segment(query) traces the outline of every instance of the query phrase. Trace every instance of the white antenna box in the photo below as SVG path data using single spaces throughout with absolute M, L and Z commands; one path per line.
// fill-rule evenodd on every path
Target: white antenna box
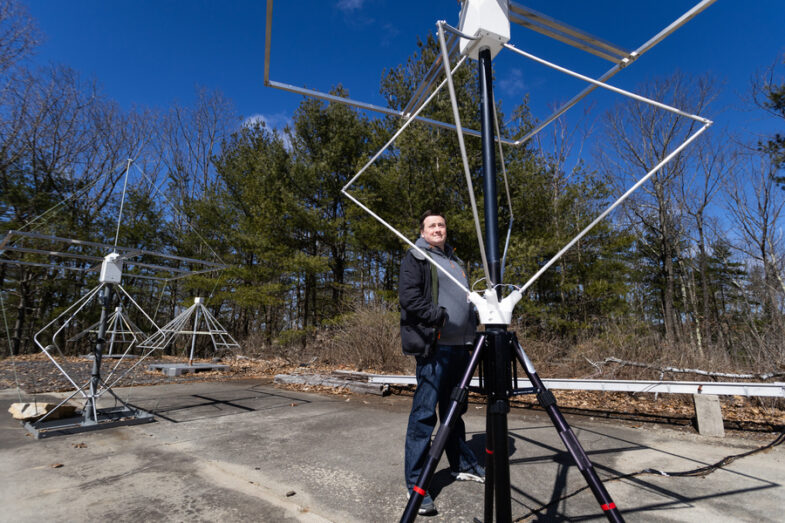
M 121 283 L 123 262 L 122 259 L 118 253 L 111 253 L 106 255 L 102 263 L 100 272 L 99 281 L 102 283 Z
M 475 37 L 476 41 L 462 38 L 460 42 L 460 48 L 461 54 L 477 60 L 480 50 L 487 47 L 491 53 L 492 59 L 510 39 L 509 0 L 464 0 L 460 16 L 459 30 L 466 35 Z

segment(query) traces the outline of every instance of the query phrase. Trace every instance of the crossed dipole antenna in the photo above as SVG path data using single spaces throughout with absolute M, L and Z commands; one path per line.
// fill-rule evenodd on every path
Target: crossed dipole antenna
M 343 194 L 421 255 L 446 277 L 467 293 L 486 329 L 475 338 L 471 359 L 452 392 L 447 414 L 441 423 L 415 484 L 410 489 L 410 497 L 400 522 L 413 522 L 425 497 L 454 422 L 468 393 L 471 379 L 482 358 L 484 364 L 480 389 L 488 398 L 486 417 L 486 456 L 489 460 L 485 494 L 485 521 L 492 521 L 495 513 L 497 521 L 512 521 L 511 507 L 507 412 L 509 408 L 509 397 L 515 394 L 535 394 L 609 521 L 624 522 L 623 517 L 604 486 L 575 434 L 557 407 L 556 400 L 541 380 L 515 335 L 507 330 L 514 306 L 533 283 L 603 219 L 708 129 L 712 122 L 705 118 L 608 84 L 608 79 L 711 4 L 715 0 L 704 0 L 635 51 L 629 52 L 515 3 L 504 0 L 464 0 L 459 30 L 442 21 L 437 22 L 439 53 L 411 100 L 399 114 L 404 122 L 393 135 L 341 189 Z M 510 285 L 514 290 L 502 299 L 503 262 L 499 264 L 496 240 L 497 213 L 493 138 L 495 130 L 510 211 L 512 207 L 502 145 L 521 146 L 598 87 L 692 121 L 685 140 L 667 153 L 652 168 L 568 242 L 521 286 Z M 482 264 L 486 289 L 482 295 L 469 289 L 403 234 L 350 193 L 350 189 L 415 120 L 456 130 Z M 587 87 L 544 122 L 517 140 L 500 138 L 496 104 L 492 97 L 491 65 L 493 58 L 504 49 L 587 83 Z M 483 179 L 485 188 L 487 253 L 483 238 L 464 138 L 477 132 L 463 128 L 453 77 L 469 57 L 478 60 L 481 102 Z M 594 79 L 533 55 L 510 44 L 510 22 L 514 22 L 614 62 L 614 67 L 599 79 Z M 366 104 L 269 81 L 269 56 L 272 0 L 268 0 L 265 81 L 267 85 L 366 109 L 376 109 Z M 423 111 L 446 86 L 452 109 L 453 122 L 437 122 L 422 118 Z M 533 387 L 518 389 L 516 368 L 518 361 L 522 364 Z M 512 214 L 505 249 L 506 256 L 513 219 Z M 379 111 L 391 114 L 390 108 Z
M 534 55 L 507 42 L 502 47 L 513 53 L 587 83 L 586 87 L 547 118 L 520 138 L 513 140 L 499 135 L 498 114 L 494 121 L 510 216 L 502 261 L 502 274 L 509 244 L 513 218 L 502 145 L 519 146 L 527 143 L 540 132 L 596 89 L 600 88 L 694 121 L 700 125 L 682 143 L 671 151 L 564 246 L 521 286 L 513 286 L 514 290 L 506 300 L 510 310 L 526 290 L 569 250 L 640 187 L 700 136 L 713 122 L 706 118 L 608 84 L 608 80 L 711 5 L 716 0 L 702 0 L 635 50 L 629 51 L 514 2 L 509 2 L 509 20 L 520 25 L 615 63 L 612 67 L 597 79 L 592 78 Z M 428 256 L 424 257 L 447 277 L 468 293 L 476 306 L 487 300 L 494 301 L 490 292 L 503 283 L 492 279 L 488 264 L 464 139 L 465 135 L 480 136 L 478 131 L 463 127 L 458 108 L 458 102 L 453 83 L 453 76 L 465 63 L 469 53 L 459 51 L 465 47 L 471 50 L 471 41 L 476 39 L 441 21 L 436 22 L 440 52 L 406 106 L 400 111 L 270 80 L 270 60 L 273 0 L 268 0 L 264 79 L 268 86 L 358 108 L 401 117 L 404 122 L 392 136 L 341 189 L 343 194 L 410 247 L 424 254 L 411 240 L 353 195 L 349 190 L 355 183 L 401 135 L 409 125 L 416 121 L 456 131 L 469 198 L 487 288 L 484 298 L 471 290 Z M 449 93 L 453 117 L 452 123 L 423 117 L 422 113 L 445 86 Z M 443 79 L 432 89 L 443 74 Z
M 677 147 L 672 150 L 623 194 L 566 244 L 527 281 L 513 291 L 511 301 L 517 302 L 525 291 L 570 249 L 642 185 L 700 136 L 714 122 L 705 118 L 594 79 L 548 61 L 506 43 L 504 48 L 540 64 L 591 84 L 583 93 L 561 108 L 552 117 L 517 141 L 512 145 L 519 146 L 526 143 L 548 124 L 563 114 L 579 100 L 598 87 L 698 122 L 700 126 Z M 376 219 L 414 249 L 425 255 L 423 251 L 404 235 L 349 193 L 349 189 L 358 179 L 384 152 L 417 117 L 446 85 L 448 89 L 468 192 L 477 235 L 485 278 L 490 290 L 501 284 L 492 280 L 488 267 L 467 154 L 455 90 L 452 77 L 466 60 L 466 55 L 460 58 L 455 66 L 451 69 L 450 50 L 460 38 L 474 39 L 440 20 L 437 24 L 440 50 L 440 60 L 444 68 L 445 78 L 422 103 L 415 105 L 414 109 L 391 139 L 368 161 L 342 189 L 344 195 Z M 441 266 L 426 255 L 428 261 L 471 296 L 473 302 L 481 300 L 479 294 L 470 290 Z M 505 170 L 504 178 L 509 206 L 509 186 Z M 500 141 L 501 165 L 505 164 Z M 509 228 L 505 249 L 509 245 Z M 495 119 L 498 136 L 498 114 Z M 490 298 L 490 293 L 486 292 L 486 298 Z M 450 39 L 445 36 L 449 31 Z

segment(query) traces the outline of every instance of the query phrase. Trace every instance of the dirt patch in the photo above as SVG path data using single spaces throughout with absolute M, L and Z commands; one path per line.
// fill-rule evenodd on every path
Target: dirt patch
M 587 415 L 597 418 L 627 420 L 638 426 L 648 423 L 662 423 L 681 426 L 693 426 L 695 422 L 695 412 L 692 396 L 683 394 L 661 394 L 657 397 L 652 393 L 638 394 L 619 392 L 587 391 L 553 391 L 562 412 Z M 768 406 L 757 399 L 738 396 L 722 396 L 720 400 L 725 428 L 732 430 L 745 430 L 763 432 L 779 432 L 785 430 L 785 410 L 776 406 Z M 540 409 L 536 399 L 532 395 L 524 398 L 517 398 L 512 404 L 520 408 Z
M 136 359 L 104 359 L 101 374 L 109 383 L 125 374 L 114 386 L 138 386 L 199 381 L 220 381 L 228 379 L 266 377 L 279 373 L 293 372 L 298 367 L 281 359 L 260 360 L 242 357 L 233 357 L 220 360 L 220 363 L 229 365 L 228 369 L 221 371 L 204 371 L 167 378 L 161 371 L 148 371 L 148 365 L 155 363 L 184 363 L 182 358 L 164 356 L 144 359 L 141 363 Z M 44 354 L 18 356 L 0 360 L 0 388 L 19 388 L 26 393 L 31 394 L 72 391 L 75 387 Z M 63 367 L 74 382 L 81 385 L 89 380 L 93 361 L 80 357 L 61 357 L 56 360 Z M 197 359 L 196 363 L 212 363 L 213 359 Z

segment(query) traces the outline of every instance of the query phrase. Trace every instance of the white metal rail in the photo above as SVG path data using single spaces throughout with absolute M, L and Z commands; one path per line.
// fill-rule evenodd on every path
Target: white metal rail
M 708 395 L 734 395 L 750 397 L 785 397 L 785 382 L 760 383 L 744 382 L 717 382 L 671 381 L 623 380 L 579 379 L 542 379 L 549 390 L 576 390 L 645 393 L 697 394 Z M 367 376 L 370 383 L 397 385 L 411 385 L 416 384 L 416 376 L 398 375 L 380 375 L 372 374 Z M 526 388 L 532 386 L 528 379 L 518 379 L 518 388 Z M 472 378 L 471 386 L 479 386 L 479 378 Z

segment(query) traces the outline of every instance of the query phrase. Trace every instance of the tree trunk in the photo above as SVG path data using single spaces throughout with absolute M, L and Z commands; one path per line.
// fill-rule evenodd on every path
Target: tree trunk
M 664 320 L 666 340 L 669 344 L 673 345 L 678 342 L 678 337 L 677 324 L 674 307 L 675 285 L 675 281 L 673 261 L 673 250 L 670 238 L 670 218 L 665 207 L 663 191 L 661 184 L 657 183 L 656 187 L 659 203 L 659 221 L 661 225 L 660 235 L 663 275 L 665 279 L 663 293 L 663 300 Z
M 23 331 L 25 326 L 26 312 L 28 306 L 30 294 L 29 284 L 32 279 L 32 275 L 29 271 L 22 269 L 23 275 L 20 280 L 19 291 L 19 302 L 17 308 L 17 316 L 13 331 L 11 349 L 11 354 L 15 356 L 20 354 Z

